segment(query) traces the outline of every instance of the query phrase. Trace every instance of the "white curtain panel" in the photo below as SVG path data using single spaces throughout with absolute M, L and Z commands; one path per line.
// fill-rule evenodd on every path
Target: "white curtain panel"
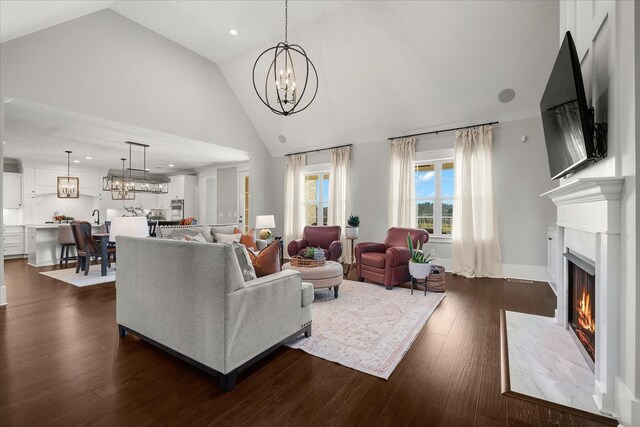
M 329 185 L 328 224 L 341 226 L 342 230 L 341 241 L 343 245 L 343 251 L 339 261 L 348 263 L 351 262 L 351 249 L 345 236 L 345 230 L 348 217 L 351 207 L 350 193 L 351 181 L 350 155 L 351 151 L 351 147 L 331 148 L 331 165 Z
M 455 132 L 454 159 L 455 167 L 452 239 L 452 253 L 453 273 L 471 278 L 478 277 L 502 277 L 502 262 L 497 223 L 493 176 L 492 133 L 492 126 L 485 126 Z
M 284 233 L 285 245 L 294 240 L 301 238 L 304 225 L 304 205 L 305 201 L 304 196 L 305 174 L 306 155 L 302 154 L 292 155 L 287 157 L 285 176 L 285 186 Z
M 388 217 L 389 227 L 416 227 L 415 184 L 414 178 L 415 168 L 415 137 L 394 139 L 391 143 L 390 150 L 390 163 L 388 207 Z

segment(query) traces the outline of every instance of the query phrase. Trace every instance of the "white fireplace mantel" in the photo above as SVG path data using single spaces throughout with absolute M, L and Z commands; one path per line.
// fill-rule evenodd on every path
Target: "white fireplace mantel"
M 580 178 L 542 194 L 541 197 L 549 197 L 557 206 L 557 225 L 563 227 L 594 233 L 619 234 L 620 230 L 620 224 L 619 201 L 621 197 L 622 187 L 625 181 L 624 177 L 600 177 L 598 178 Z
M 593 177 L 591 178 L 580 178 L 540 195 L 549 198 L 557 205 L 557 224 L 558 228 L 557 253 L 561 254 L 569 250 L 592 259 L 595 264 L 596 276 L 596 338 L 594 399 L 601 412 L 609 414 L 614 412 L 615 406 L 613 397 L 615 378 L 618 366 L 619 320 L 619 277 L 620 201 L 625 177 Z M 558 269 L 555 275 L 558 279 L 556 323 L 568 328 L 567 310 L 568 294 L 567 263 L 564 258 L 557 263 Z

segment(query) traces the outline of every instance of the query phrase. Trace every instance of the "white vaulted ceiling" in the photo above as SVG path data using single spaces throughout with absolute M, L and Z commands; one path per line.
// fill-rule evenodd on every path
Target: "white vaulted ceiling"
M 292 1 L 289 5 L 289 41 L 303 46 L 318 69 L 319 89 L 315 102 L 304 112 L 288 117 L 277 116 L 262 105 L 255 93 L 251 79 L 252 64 L 261 51 L 283 39 L 283 1 L 118 1 L 108 3 L 114 11 L 217 63 L 272 155 L 315 147 L 350 142 L 368 142 L 396 135 L 448 126 L 536 116 L 541 95 L 557 52 L 559 9 L 557 1 Z M 517 94 L 512 102 L 503 104 L 498 101 L 498 93 L 505 88 L 513 88 Z M 4 24 L 11 1 L 0 2 L 3 26 L 0 36 L 7 40 Z M 11 30 L 12 35 L 25 33 L 17 24 Z M 240 34 L 234 38 L 227 33 L 230 28 L 236 28 Z M 287 138 L 286 145 L 278 141 L 279 134 Z M 79 16 L 76 9 L 69 19 Z

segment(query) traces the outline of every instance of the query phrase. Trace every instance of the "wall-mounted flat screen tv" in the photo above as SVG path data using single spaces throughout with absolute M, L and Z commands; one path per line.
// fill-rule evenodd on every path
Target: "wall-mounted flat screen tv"
M 587 104 L 579 59 L 571 34 L 567 32 L 563 41 L 545 90 L 540 105 L 551 178 L 558 179 L 575 172 L 604 157 L 594 142 L 594 127 L 592 113 Z

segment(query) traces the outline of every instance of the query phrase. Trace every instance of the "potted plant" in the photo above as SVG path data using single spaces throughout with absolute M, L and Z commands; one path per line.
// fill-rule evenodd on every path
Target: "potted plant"
M 410 252 L 409 267 L 409 271 L 412 277 L 419 279 L 426 279 L 431 271 L 431 263 L 435 258 L 429 254 L 425 254 L 421 248 L 421 243 L 419 240 L 415 249 L 414 248 L 410 233 L 408 233 L 407 240 L 407 244 Z
M 359 216 L 351 214 L 347 221 L 347 226 L 345 230 L 345 234 L 346 238 L 353 239 L 357 238 L 359 229 L 360 221 Z

